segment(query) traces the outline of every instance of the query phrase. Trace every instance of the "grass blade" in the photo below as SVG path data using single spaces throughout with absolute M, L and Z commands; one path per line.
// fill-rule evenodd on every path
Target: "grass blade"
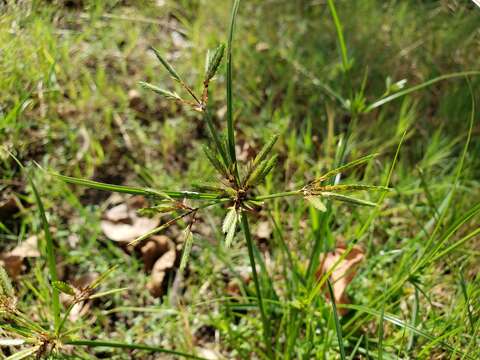
M 467 289 L 467 284 L 464 277 L 463 272 L 463 270 L 460 270 L 460 277 L 459 282 L 461 287 L 463 298 L 464 296 L 465 306 L 470 325 L 472 335 L 475 331 L 475 323 L 474 318 L 472 313 L 471 304 Z
M 379 334 L 378 347 L 378 354 L 377 359 L 379 360 L 383 360 L 383 349 L 384 329 L 384 304 L 382 304 L 381 315 L 380 313 L 379 322 L 379 326 L 378 330 Z
M 39 212 L 44 232 L 46 243 L 46 249 L 47 263 L 50 279 L 51 288 L 52 294 L 52 310 L 54 321 L 54 325 L 56 332 L 59 328 L 60 322 L 60 307 L 59 292 L 57 288 L 52 285 L 58 280 L 56 268 L 56 260 L 53 241 L 53 238 L 50 231 L 44 208 L 43 203 L 38 192 L 33 180 L 29 174 L 28 178 L 32 188 Z
M 271 338 L 271 330 L 270 323 L 268 318 L 264 307 L 263 298 L 257 273 L 254 253 L 253 246 L 253 242 L 248 221 L 247 215 L 243 212 L 241 215 L 241 222 L 242 228 L 245 238 L 247 244 L 249 259 L 257 297 L 257 300 L 260 311 L 263 327 L 263 336 L 267 352 L 270 356 L 268 357 L 273 358 L 271 353 L 272 349 Z
M 474 358 L 455 347 L 441 340 L 439 341 L 437 337 L 417 328 L 390 314 L 384 313 L 383 316 L 384 320 L 389 322 L 396 326 L 406 329 L 430 341 L 435 341 L 445 349 L 453 353 L 457 353 L 463 355 L 467 358 L 473 360 Z M 371 308 L 365 306 L 357 305 L 342 305 L 342 307 L 348 308 L 375 316 L 380 316 L 383 314 L 381 312 Z
M 230 156 L 232 163 L 236 163 L 235 144 L 235 138 L 233 120 L 233 107 L 232 84 L 233 81 L 232 76 L 232 44 L 235 25 L 236 18 L 240 1 L 241 0 L 235 0 L 232 8 L 228 39 L 227 46 L 227 71 L 226 80 L 227 102 L 227 134 L 228 148 Z
M 213 124 L 211 115 L 209 110 L 206 107 L 204 114 L 204 118 L 206 122 L 213 140 L 215 144 L 216 149 L 222 158 L 223 162 L 227 168 L 230 165 L 229 158 L 226 153 L 224 147 L 221 142 L 220 139 L 219 135 Z
M 313 181 L 316 183 L 321 182 L 326 180 L 336 175 L 354 167 L 360 166 L 362 164 L 369 161 L 378 155 L 379 154 L 371 154 L 366 156 L 365 156 L 355 160 L 351 162 L 336 168 L 329 171 L 325 174 L 318 178 Z
M 340 352 L 340 359 L 345 360 L 346 358 L 345 351 L 343 342 L 342 329 L 339 321 L 337 309 L 336 307 L 334 294 L 332 286 L 329 280 L 327 280 L 327 283 L 330 296 L 335 323 L 337 338 L 339 346 Z
M 338 17 L 334 4 L 334 0 L 328 0 L 328 4 L 331 15 L 336 29 L 338 41 L 340 46 L 342 62 L 344 72 L 347 73 L 350 68 L 350 66 L 345 42 L 341 23 Z
M 138 195 L 151 196 L 159 198 L 172 198 L 181 199 L 185 198 L 194 199 L 214 199 L 218 197 L 218 194 L 202 193 L 190 191 L 162 191 L 146 188 L 140 188 L 128 186 L 109 184 L 86 179 L 78 178 L 53 173 L 51 174 L 65 182 L 71 184 L 78 185 L 100 190 L 114 192 L 131 194 L 132 195 Z
M 113 341 L 91 340 L 66 340 L 65 344 L 78 346 L 97 347 L 102 347 L 117 348 L 135 350 L 143 350 L 155 353 L 163 353 L 177 356 L 185 358 L 201 360 L 205 360 L 207 359 L 190 354 L 173 350 L 169 350 L 164 348 L 159 347 L 140 344 L 128 343 Z
M 224 164 L 220 160 L 217 156 L 217 154 L 213 151 L 208 146 L 204 145 L 203 150 L 206 156 L 210 163 L 217 171 L 220 175 L 228 178 L 228 170 Z
M 39 350 L 40 346 L 35 346 L 30 348 L 19 351 L 12 355 L 5 358 L 4 360 L 19 360 L 24 359 L 31 356 L 37 352 Z
M 129 288 L 128 287 L 124 287 L 122 288 L 117 288 L 108 290 L 94 294 L 90 296 L 89 295 L 89 299 L 94 299 L 110 295 L 122 292 L 129 290 Z
M 161 192 L 156 192 L 152 190 L 144 188 L 138 188 L 129 186 L 117 185 L 109 184 L 81 178 L 78 178 L 57 174 L 54 173 L 53 175 L 65 182 L 71 184 L 83 186 L 90 188 L 112 192 L 125 193 L 133 195 L 143 195 L 148 196 L 155 195 L 159 195 L 159 197 L 164 197 Z
M 365 111 L 367 113 L 374 109 L 379 107 L 394 100 L 409 94 L 427 87 L 441 81 L 455 78 L 468 76 L 470 75 L 475 76 L 480 75 L 480 71 L 466 71 L 464 72 L 460 72 L 448 74 L 443 75 L 429 80 L 417 85 L 411 87 L 393 94 L 382 99 L 376 101 L 368 106 Z

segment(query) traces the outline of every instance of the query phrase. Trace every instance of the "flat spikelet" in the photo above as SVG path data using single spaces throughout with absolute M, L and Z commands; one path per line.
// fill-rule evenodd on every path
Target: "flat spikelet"
M 227 248 L 230 247 L 234 237 L 238 220 L 238 216 L 237 212 L 235 208 L 231 208 L 227 213 L 227 214 L 224 219 L 222 226 L 222 232 L 226 235 L 225 240 L 225 244 Z

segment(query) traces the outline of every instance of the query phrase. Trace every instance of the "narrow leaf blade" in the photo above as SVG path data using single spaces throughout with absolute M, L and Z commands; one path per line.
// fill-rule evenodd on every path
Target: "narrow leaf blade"
M 338 313 L 335 301 L 335 298 L 332 286 L 329 280 L 327 280 L 328 290 L 329 290 L 330 298 L 332 305 L 332 309 L 334 317 L 337 337 L 338 342 L 340 351 L 340 356 L 342 360 L 345 360 L 346 358 L 345 350 L 343 341 L 342 330 L 338 316 Z
M 351 162 L 339 167 L 329 171 L 314 181 L 318 182 L 321 182 L 338 174 L 354 167 L 356 167 L 364 163 L 369 161 L 378 155 L 379 154 L 371 154 L 355 160 Z
M 39 346 L 35 346 L 30 348 L 29 348 L 19 351 L 12 355 L 4 359 L 5 360 L 21 360 L 31 356 L 36 353 L 39 349 Z

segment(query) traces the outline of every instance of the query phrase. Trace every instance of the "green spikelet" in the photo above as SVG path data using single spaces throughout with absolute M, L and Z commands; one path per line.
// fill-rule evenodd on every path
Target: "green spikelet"
M 272 170 L 276 165 L 278 161 L 278 155 L 274 155 L 269 159 L 265 168 L 262 174 L 262 178 L 260 181 L 260 182 L 264 180 L 265 178 Z
M 251 174 L 247 180 L 245 184 L 249 187 L 254 186 L 260 184 L 275 166 L 277 162 L 279 156 L 275 155 L 270 158 L 271 159 L 265 160 L 263 160 L 255 169 Z
M 321 200 L 319 196 L 306 196 L 305 198 L 313 207 L 322 212 L 325 212 L 327 209 L 325 205 Z
M 66 294 L 69 295 L 73 296 L 75 295 L 75 291 L 72 286 L 62 281 L 54 281 L 51 285 L 61 292 Z
M 10 279 L 6 271 L 3 266 L 0 265 L 0 288 L 1 294 L 5 295 L 9 297 L 14 297 L 14 290 Z
M 268 160 L 263 160 L 259 165 L 254 168 L 254 169 L 250 174 L 246 181 L 246 186 L 250 187 L 256 184 L 258 179 L 260 178 L 266 167 L 268 163 Z
M 368 185 L 358 184 L 342 184 L 340 185 L 335 185 L 317 186 L 313 188 L 313 192 L 317 191 L 322 192 L 340 192 L 361 191 L 391 191 L 391 189 L 387 187 L 383 186 Z
M 268 156 L 279 137 L 278 135 L 275 135 L 271 137 L 271 138 L 263 147 L 259 153 L 258 153 L 253 162 L 253 166 L 254 168 L 260 164 Z
M 167 99 L 170 100 L 182 101 L 182 99 L 177 93 L 162 89 L 156 86 L 146 82 L 140 81 L 139 84 L 144 88 L 153 91 L 158 94 Z
M 222 226 L 222 231 L 225 235 L 226 234 L 225 241 L 225 245 L 228 249 L 230 247 L 234 237 L 238 220 L 238 216 L 237 212 L 235 208 L 231 208 L 225 217 Z
M 180 77 L 171 64 L 165 59 L 162 56 L 158 50 L 152 47 L 151 48 L 155 54 L 158 59 L 169 73 L 174 79 L 180 82 L 182 81 Z
M 184 271 L 188 262 L 193 243 L 193 234 L 192 234 L 190 226 L 189 226 L 183 231 L 184 243 L 184 247 L 180 264 L 179 271 L 181 274 Z
M 208 60 L 207 69 L 205 78 L 205 82 L 209 82 L 215 75 L 220 65 L 223 58 L 225 49 L 225 45 L 221 43 L 215 50 L 214 54 Z

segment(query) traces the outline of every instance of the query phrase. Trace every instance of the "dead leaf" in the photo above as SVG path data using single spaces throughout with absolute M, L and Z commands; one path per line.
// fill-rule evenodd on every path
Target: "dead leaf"
M 164 254 L 171 249 L 173 249 L 175 246 L 172 240 L 168 237 L 164 235 L 154 235 L 143 244 L 141 248 L 141 252 L 144 264 L 145 271 L 150 271 L 158 258 Z
M 38 239 L 36 235 L 33 235 L 28 238 L 24 241 L 20 243 L 20 244 L 7 254 L 9 256 L 19 256 L 24 258 L 29 257 L 39 257 L 40 253 L 38 249 Z
M 128 95 L 129 105 L 130 107 L 135 109 L 139 109 L 140 104 L 141 106 L 142 100 L 141 95 L 139 91 L 135 89 L 131 89 L 128 91 Z
M 67 237 L 67 241 L 70 247 L 72 248 L 76 248 L 80 241 L 80 237 L 76 234 L 72 233 Z
M 22 272 L 24 268 L 23 261 L 25 258 L 38 257 L 41 255 L 38 249 L 38 239 L 36 235 L 32 235 L 12 250 L 0 256 L 0 262 L 4 267 L 9 275 L 12 279 L 16 279 Z
M 4 267 L 8 274 L 11 279 L 15 280 L 22 273 L 23 267 L 23 258 L 18 256 L 5 256 L 0 260 L 0 264 Z
M 173 247 L 161 256 L 155 263 L 152 269 L 152 272 L 150 280 L 147 285 L 147 287 L 153 297 L 161 297 L 164 293 L 164 288 L 163 284 L 168 270 L 170 270 L 174 265 L 176 258 L 176 251 L 174 247 Z
M 264 42 L 260 42 L 256 44 L 256 50 L 259 52 L 263 52 L 269 50 L 270 48 L 269 44 L 268 44 Z
M 330 277 L 332 284 L 335 301 L 338 304 L 349 304 L 350 301 L 346 293 L 346 289 L 348 285 L 353 279 L 359 264 L 361 263 L 364 258 L 364 252 L 362 248 L 356 245 L 352 249 L 348 254 L 334 269 Z M 323 255 L 320 259 L 320 263 L 315 276 L 319 279 L 332 268 L 334 264 L 338 261 L 346 249 L 346 244 L 339 244 L 334 252 L 329 252 Z M 338 309 L 339 314 L 344 315 L 346 314 L 348 310 L 343 308 Z
M 197 348 L 198 355 L 205 359 L 210 360 L 217 360 L 222 358 L 221 354 L 219 354 L 219 352 L 213 349 L 205 348 L 199 348 L 198 350 Z
M 269 221 L 263 221 L 258 223 L 257 228 L 255 234 L 259 239 L 269 239 L 272 233 L 272 229 L 270 225 Z
M 105 235 L 110 239 L 118 242 L 127 243 L 152 230 L 159 225 L 160 221 L 158 217 L 154 218 L 142 217 L 138 216 L 137 210 L 146 204 L 146 200 L 140 196 L 136 196 L 131 198 L 126 202 L 115 206 L 111 208 L 104 213 L 104 218 L 101 222 L 101 228 Z
M 126 203 L 122 203 L 118 205 L 111 208 L 105 212 L 104 217 L 105 219 L 110 221 L 113 222 L 119 222 L 123 221 L 127 222 L 128 221 L 130 216 L 129 213 L 129 208 L 127 204 Z
M 227 106 L 225 105 L 221 107 L 217 110 L 216 115 L 220 120 L 223 119 L 227 111 Z
M 5 198 L 4 194 L 0 199 L 0 219 L 9 217 L 11 215 L 15 213 L 19 210 L 18 204 L 13 195 L 10 195 Z

